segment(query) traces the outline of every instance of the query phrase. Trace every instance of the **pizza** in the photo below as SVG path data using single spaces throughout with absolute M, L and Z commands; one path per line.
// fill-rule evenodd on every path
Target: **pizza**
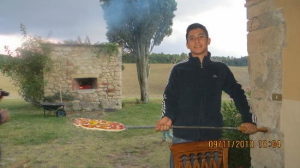
M 85 129 L 91 130 L 108 131 L 113 131 L 118 132 L 116 131 L 121 131 L 125 130 L 125 126 L 121 123 L 109 121 L 104 120 L 100 120 L 87 118 L 77 118 L 73 121 L 73 125 L 78 126 L 76 127 L 81 127 Z

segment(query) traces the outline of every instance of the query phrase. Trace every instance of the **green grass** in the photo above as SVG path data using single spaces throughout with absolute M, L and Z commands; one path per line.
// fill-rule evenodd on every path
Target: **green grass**
M 56 131 L 58 125 L 62 125 L 66 123 L 66 118 L 56 118 L 54 117 L 44 118 L 42 114 L 42 110 L 32 106 L 23 101 L 19 99 L 9 100 L 4 99 L 0 106 L 7 108 L 11 111 L 10 113 L 11 117 L 10 122 L 0 127 L 0 130 L 5 129 L 11 130 L 9 132 L 1 131 L 0 133 L 0 137 L 7 135 L 10 138 L 1 138 L 1 142 L 6 144 L 19 145 L 23 144 L 26 145 L 37 145 L 50 142 L 56 139 L 67 132 L 65 129 L 59 130 L 61 131 Z
M 137 129 L 118 132 L 112 132 L 92 131 L 79 128 L 72 125 L 73 118 L 82 117 L 100 118 L 108 120 L 121 122 L 127 125 L 155 125 L 160 116 L 161 100 L 157 99 L 151 99 L 149 104 L 135 104 L 135 99 L 125 99 L 125 109 L 115 112 L 88 112 L 80 113 L 78 112 L 68 113 L 67 117 L 58 118 L 52 115 L 44 119 L 43 113 L 41 108 L 32 107 L 31 105 L 21 100 L 14 100 L 4 99 L 0 104 L 0 108 L 8 108 L 11 116 L 10 121 L 0 126 L 0 143 L 2 147 L 2 163 L 4 167 L 16 164 L 25 159 L 27 165 L 33 167 L 100 167 L 107 168 L 120 166 L 123 167 L 168 167 L 169 157 L 168 143 L 161 143 L 161 132 L 156 132 L 152 129 L 137 130 Z
M 5 77 L 0 74 L 0 88 L 10 92 L 10 96 L 4 99 L 0 104 L 0 108 L 8 108 L 11 116 L 9 122 L 0 126 L 0 145 L 2 148 L 2 158 L 1 163 L 6 167 L 10 165 L 17 167 L 19 163 L 23 161 L 27 162 L 27 166 L 40 168 L 45 167 L 100 167 L 104 168 L 117 167 L 156 167 L 161 168 L 168 167 L 169 159 L 169 151 L 167 143 L 160 143 L 161 137 L 161 133 L 155 131 L 150 129 L 138 130 L 129 130 L 121 132 L 109 132 L 91 131 L 78 128 L 72 125 L 73 118 L 81 117 L 100 118 L 123 123 L 126 125 L 155 125 L 161 114 L 161 100 L 163 92 L 165 88 L 170 71 L 173 66 L 172 64 L 151 64 L 149 82 L 149 94 L 151 99 L 149 104 L 136 104 L 136 97 L 138 100 L 140 95 L 136 72 L 135 64 L 125 64 L 125 69 L 122 75 L 122 86 L 125 108 L 117 112 L 109 112 L 105 113 L 95 112 L 68 112 L 67 117 L 58 118 L 52 115 L 44 119 L 42 108 L 33 107 L 22 100 L 12 98 L 21 98 L 17 93 L 17 88 L 13 86 L 9 78 Z M 247 67 L 230 67 L 238 81 L 245 87 L 249 86 L 249 75 L 247 71 Z M 224 100 L 228 99 L 228 96 L 223 96 Z

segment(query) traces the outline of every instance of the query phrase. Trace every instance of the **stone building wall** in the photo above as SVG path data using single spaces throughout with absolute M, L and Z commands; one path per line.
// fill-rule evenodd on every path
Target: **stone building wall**
M 248 38 L 249 70 L 252 93 L 251 102 L 252 109 L 258 117 L 258 126 L 263 126 L 268 127 L 270 132 L 265 134 L 263 133 L 258 133 L 251 136 L 250 139 L 254 140 L 255 144 L 255 148 L 251 149 L 252 166 L 256 168 L 271 167 L 284 167 L 284 162 L 283 147 L 279 148 L 274 148 L 270 147 L 262 148 L 259 147 L 259 140 L 267 140 L 268 145 L 270 145 L 268 141 L 279 140 L 283 143 L 283 134 L 280 130 L 280 114 L 282 106 L 282 102 L 277 100 L 271 96 L 277 94 L 281 96 L 282 92 L 282 49 L 285 45 L 285 22 L 283 18 L 282 10 L 275 7 L 273 0 L 248 0 L 245 6 L 247 7 L 247 14 L 248 24 L 247 22 Z
M 114 54 L 114 56 L 109 56 L 99 52 L 100 45 L 57 45 L 53 45 L 53 50 L 50 56 L 53 61 L 53 66 L 51 72 L 44 74 L 45 83 L 46 83 L 44 90 L 45 96 L 51 96 L 60 91 L 64 94 L 72 95 L 75 99 L 65 102 L 67 110 L 86 111 L 98 110 L 101 106 L 106 109 L 122 109 L 122 101 L 121 97 L 122 91 L 122 87 L 121 48 L 119 48 L 118 55 Z M 88 80 L 92 80 L 91 88 L 80 89 L 80 84 L 88 79 Z M 95 57 L 99 55 L 99 58 Z

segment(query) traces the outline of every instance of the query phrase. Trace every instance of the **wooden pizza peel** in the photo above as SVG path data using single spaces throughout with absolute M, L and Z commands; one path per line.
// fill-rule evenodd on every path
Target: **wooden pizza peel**
M 243 131 L 247 129 L 244 127 L 218 127 L 202 126 L 171 126 L 170 129 L 202 129 L 219 130 L 234 130 Z M 153 129 L 157 126 L 125 126 L 126 129 L 124 130 L 131 129 Z M 257 132 L 264 132 L 264 133 L 268 132 L 268 129 L 265 127 L 259 127 L 261 128 L 257 128 Z

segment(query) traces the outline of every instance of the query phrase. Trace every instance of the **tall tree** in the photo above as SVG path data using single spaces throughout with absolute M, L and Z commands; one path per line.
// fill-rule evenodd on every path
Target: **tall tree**
M 136 63 L 139 85 L 140 85 L 141 101 L 145 102 L 149 102 L 148 87 L 148 83 L 149 69 L 148 58 L 154 46 L 156 46 L 160 44 L 165 36 L 171 35 L 174 15 L 174 11 L 176 10 L 177 3 L 173 0 L 100 0 L 101 5 L 104 12 L 104 18 L 106 21 L 108 30 L 106 34 L 109 41 L 112 42 L 116 42 L 123 45 L 125 49 L 130 50 L 136 58 Z

